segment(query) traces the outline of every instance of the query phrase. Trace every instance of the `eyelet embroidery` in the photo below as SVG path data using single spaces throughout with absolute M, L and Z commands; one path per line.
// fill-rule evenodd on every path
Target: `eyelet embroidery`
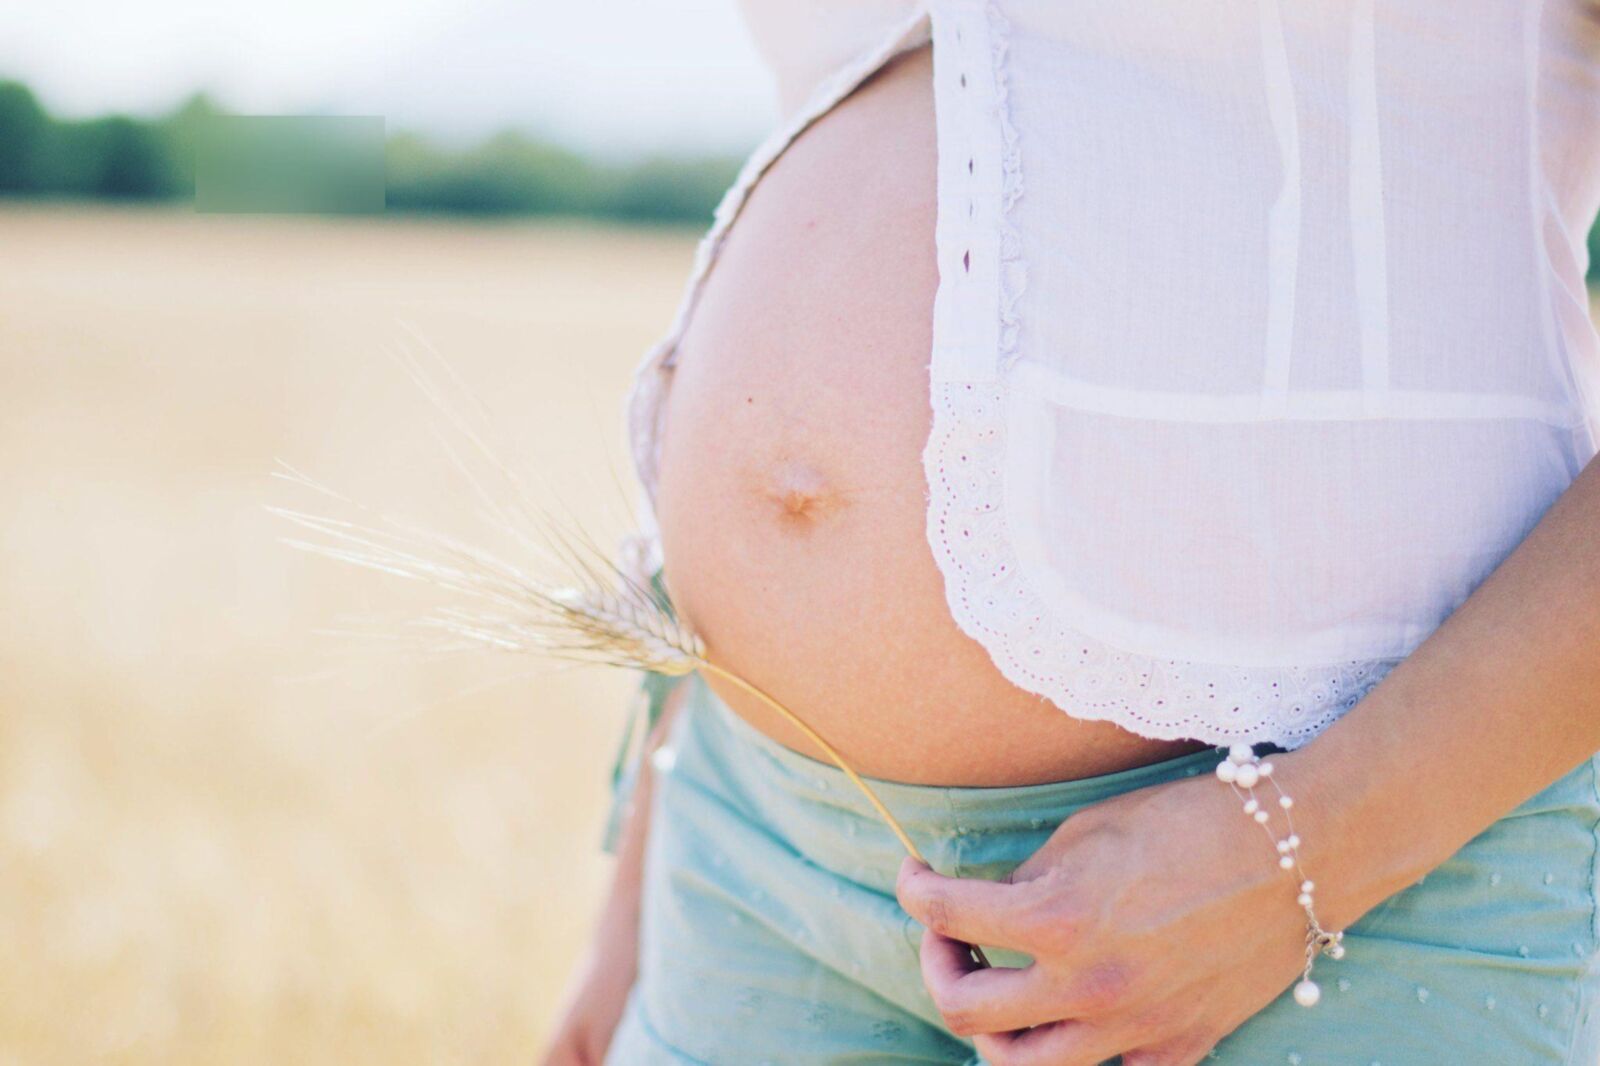
M 1018 305 L 1028 280 L 1013 209 L 1024 191 L 1020 139 L 1011 115 L 1007 59 L 1010 24 L 993 0 L 984 0 L 999 136 L 1000 191 L 998 209 L 986 223 L 999 231 L 999 279 L 994 310 L 998 317 L 996 380 L 932 380 L 930 392 L 933 423 L 922 457 L 930 493 L 926 534 L 944 578 L 947 602 L 961 629 L 983 644 L 1008 681 L 1047 697 L 1073 717 L 1109 720 L 1142 735 L 1166 739 L 1195 738 L 1217 743 L 1273 741 L 1290 750 L 1307 741 L 1356 704 L 1400 659 L 1356 660 L 1334 666 L 1263 668 L 1157 658 L 1117 648 L 1063 623 L 1026 580 L 1009 540 L 1004 512 L 1005 378 L 1017 359 L 1021 329 Z M 966 226 L 978 225 L 980 216 L 969 210 Z

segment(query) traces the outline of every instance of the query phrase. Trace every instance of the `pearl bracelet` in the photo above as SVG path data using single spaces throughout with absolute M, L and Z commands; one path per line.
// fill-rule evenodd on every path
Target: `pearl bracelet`
M 1273 763 L 1260 759 L 1248 744 L 1234 744 L 1228 750 L 1227 757 L 1215 769 L 1216 776 L 1244 799 L 1243 810 L 1262 826 L 1275 847 L 1280 868 L 1294 873 L 1301 879 L 1297 898 L 1307 917 L 1305 964 L 1301 980 L 1293 988 L 1295 1002 L 1307 1007 L 1315 1006 L 1320 998 L 1320 987 L 1310 978 L 1316 955 L 1325 950 L 1331 959 L 1343 958 L 1342 931 L 1330 933 L 1322 928 L 1313 909 L 1314 884 L 1300 866 L 1298 850 L 1300 839 L 1294 828 L 1290 811 L 1294 801 L 1281 789 L 1273 775 Z M 1272 816 L 1255 795 L 1255 788 L 1262 781 L 1270 781 L 1277 794 L 1277 806 L 1283 813 L 1287 830 L 1282 838 L 1277 837 L 1269 824 Z

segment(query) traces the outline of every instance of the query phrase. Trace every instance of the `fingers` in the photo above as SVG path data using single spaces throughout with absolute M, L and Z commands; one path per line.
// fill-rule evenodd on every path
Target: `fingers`
M 923 936 L 920 955 L 923 980 L 948 1030 L 962 1036 L 1019 1029 L 1060 1018 L 1060 1010 L 1051 1011 L 1044 975 L 1034 968 L 980 967 L 970 958 L 966 945 L 926 929 Z
M 969 943 L 1001 947 L 1033 954 L 1037 947 L 1030 935 L 1035 924 L 1034 893 L 1028 885 L 969 878 L 947 878 L 907 856 L 897 877 L 896 894 L 902 907 L 927 928 L 945 937 Z
M 992 1066 L 1096 1066 L 1116 1057 L 1124 1049 L 1119 1047 L 1114 1034 L 1093 1023 L 1071 1020 L 1064 1020 L 1017 1032 L 973 1036 L 974 1044 L 984 1061 Z
M 1106 982 L 1062 986 L 1036 963 L 1022 968 L 982 967 L 972 960 L 965 944 L 929 930 L 924 931 L 920 953 L 923 980 L 946 1026 L 953 1034 L 971 1037 L 987 1066 L 1097 1066 L 1127 1051 L 1132 1041 L 1124 1025 L 1101 1013 L 1113 1008 L 1113 1000 L 1096 991 Z M 1126 1059 L 1128 1066 L 1193 1066 L 1211 1045 L 1181 1036 L 1141 1050 L 1142 1059 Z M 1062 1017 L 1067 1012 L 1080 1009 L 1093 1012 L 1081 1017 Z

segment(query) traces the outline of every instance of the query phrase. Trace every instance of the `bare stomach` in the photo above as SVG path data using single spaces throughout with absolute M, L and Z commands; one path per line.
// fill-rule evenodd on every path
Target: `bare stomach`
M 895 60 L 796 138 L 753 188 L 704 282 L 679 346 L 661 437 L 657 506 L 666 584 L 678 609 L 705 641 L 709 658 L 764 689 L 808 722 L 865 775 L 942 785 L 1013 785 L 1085 777 L 1170 758 L 1206 745 L 1141 737 L 1109 723 L 1081 720 L 1005 679 L 980 645 L 957 628 L 944 599 L 942 578 L 925 537 L 926 499 L 921 454 L 930 426 L 928 374 L 934 292 L 935 148 L 931 52 L 927 44 Z M 761 701 L 711 674 L 706 683 L 739 715 L 781 743 L 819 759 L 823 753 Z

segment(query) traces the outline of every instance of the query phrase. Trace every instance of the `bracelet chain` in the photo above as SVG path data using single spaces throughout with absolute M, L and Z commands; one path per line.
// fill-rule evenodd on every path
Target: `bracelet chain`
M 1294 826 L 1292 814 L 1293 801 L 1277 782 L 1272 762 L 1260 759 L 1249 745 L 1237 744 L 1227 749 L 1227 756 L 1216 768 L 1217 777 L 1230 786 L 1242 800 L 1243 811 L 1260 825 L 1275 848 L 1280 868 L 1297 876 L 1300 883 L 1297 899 L 1306 914 L 1305 961 L 1301 979 L 1294 987 L 1294 999 L 1303 1006 L 1314 1006 L 1320 998 L 1320 989 L 1310 977 L 1316 957 L 1325 951 L 1333 960 L 1344 957 L 1343 931 L 1331 932 L 1323 928 L 1314 911 L 1314 883 L 1307 875 L 1300 863 L 1299 851 L 1300 839 Z M 1276 805 L 1282 812 L 1287 829 L 1283 837 L 1278 837 L 1269 825 L 1271 814 L 1256 795 L 1256 786 L 1263 781 L 1270 782 L 1277 795 Z

